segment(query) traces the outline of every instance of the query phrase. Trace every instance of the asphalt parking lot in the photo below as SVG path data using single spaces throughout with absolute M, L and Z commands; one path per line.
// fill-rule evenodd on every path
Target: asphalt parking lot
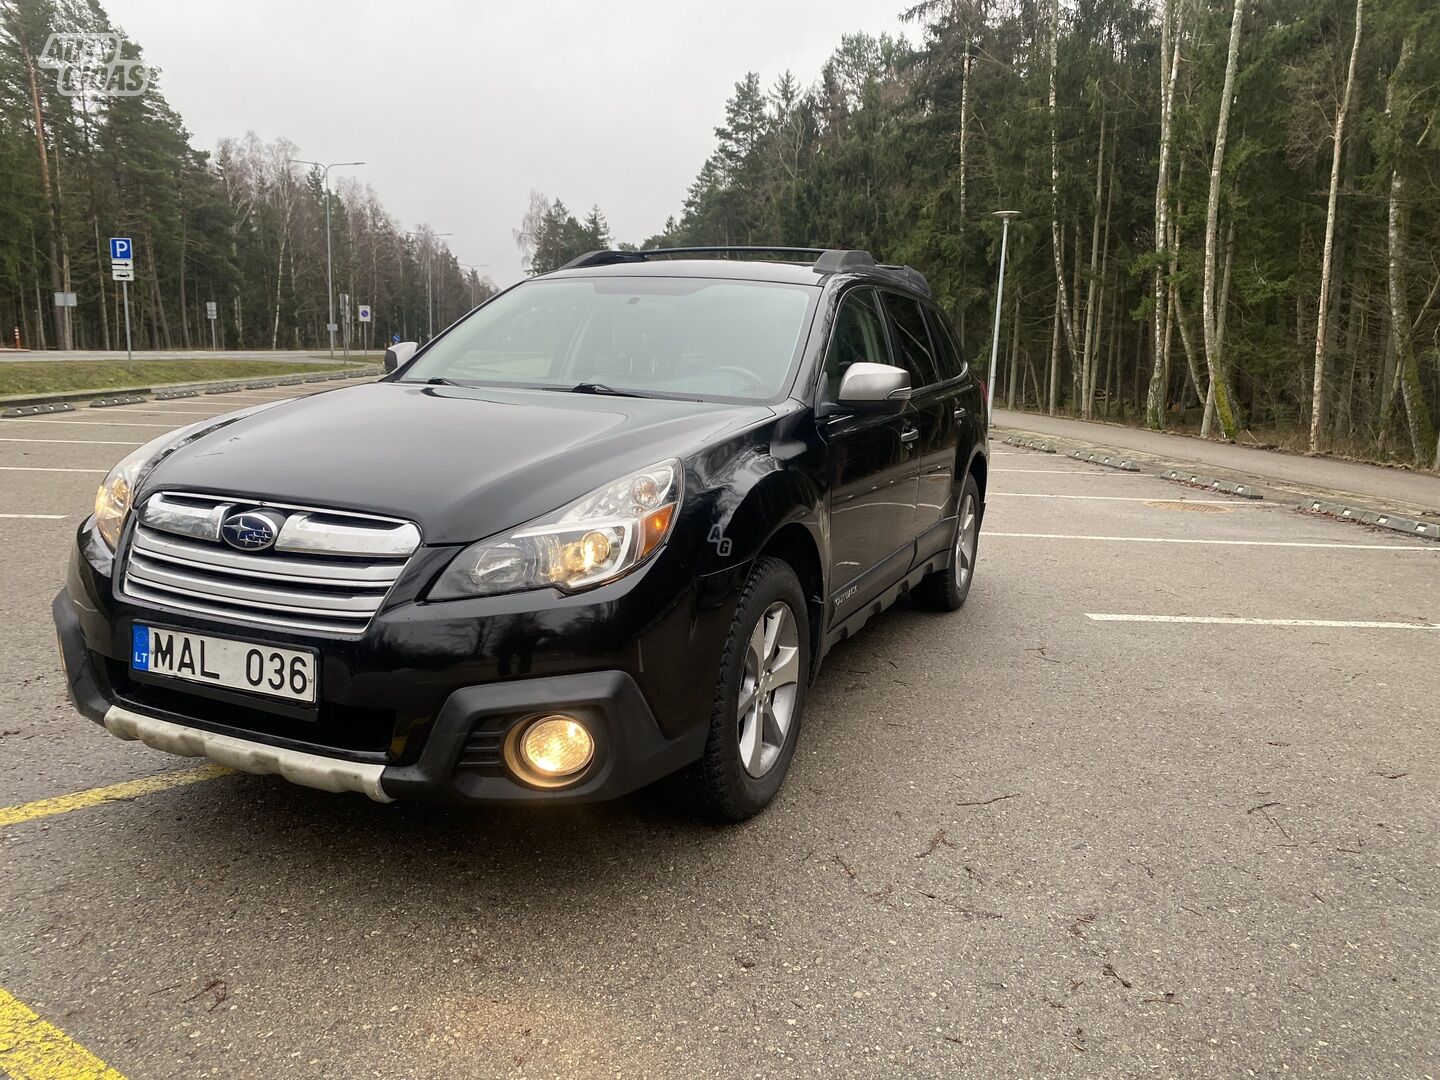
M 1435 1076 L 1440 1055 L 1440 904 L 1437 705 L 1440 688 L 1440 545 L 996 445 L 976 583 L 964 611 L 943 617 L 900 606 L 830 655 L 811 695 L 796 766 L 774 807 L 741 827 L 697 824 L 673 782 L 610 805 L 550 813 L 467 813 L 325 795 L 269 778 L 222 774 L 109 737 L 66 704 L 48 612 L 74 530 L 111 463 L 167 428 L 288 392 L 280 389 L 0 422 L 0 537 L 7 552 L 0 606 L 6 698 L 0 730 L 0 946 L 0 1070 L 21 1077 L 566 1077 Z

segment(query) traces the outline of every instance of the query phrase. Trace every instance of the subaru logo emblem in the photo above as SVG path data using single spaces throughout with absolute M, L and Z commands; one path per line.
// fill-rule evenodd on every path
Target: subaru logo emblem
M 220 527 L 221 537 L 229 546 L 244 551 L 261 551 L 272 547 L 277 540 L 284 516 L 272 511 L 253 510 L 234 513 L 225 518 Z

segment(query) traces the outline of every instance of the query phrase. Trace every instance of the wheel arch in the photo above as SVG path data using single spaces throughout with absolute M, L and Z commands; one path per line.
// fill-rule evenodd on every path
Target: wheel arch
M 759 557 L 776 557 L 786 562 L 795 572 L 806 598 L 807 620 L 809 627 L 810 681 L 818 671 L 824 634 L 825 594 L 825 577 L 819 547 L 809 529 L 800 522 L 792 520 L 778 528 L 767 540 L 759 552 Z

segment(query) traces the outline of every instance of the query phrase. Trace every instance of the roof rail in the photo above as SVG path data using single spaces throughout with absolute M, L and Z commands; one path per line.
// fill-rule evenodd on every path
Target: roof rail
M 799 256 L 808 261 L 813 259 L 812 268 L 818 274 L 868 271 L 880 274 L 929 296 L 931 292 L 928 282 L 922 273 L 909 266 L 878 264 L 871 252 L 854 249 L 830 249 L 782 246 L 689 246 L 633 250 L 597 250 L 582 255 L 558 268 L 564 270 L 649 261 L 652 256 L 711 255 L 739 255 L 746 256 L 769 255 Z
M 831 273 L 851 270 L 872 268 L 877 265 L 876 260 L 868 251 L 856 250 L 830 249 L 823 252 L 815 261 L 813 268 L 816 273 Z
M 607 265 L 626 262 L 643 262 L 645 257 L 642 253 L 616 250 L 595 250 L 574 258 L 557 269 L 564 270 Z
M 781 254 L 806 257 L 807 261 L 811 258 L 823 255 L 825 249 L 818 248 L 783 246 L 748 246 L 727 245 L 723 246 L 695 246 L 643 249 L 639 252 L 644 255 L 730 254 L 735 253 L 748 255 L 761 254 Z
M 898 277 L 902 282 L 928 296 L 932 295 L 928 280 L 922 273 L 908 265 L 880 264 L 876 269 Z

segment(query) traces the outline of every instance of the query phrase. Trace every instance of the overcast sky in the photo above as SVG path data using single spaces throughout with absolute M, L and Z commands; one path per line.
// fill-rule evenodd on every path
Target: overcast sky
M 172 0 L 105 0 L 111 19 L 144 49 L 146 62 L 160 69 L 160 87 L 191 132 L 194 146 L 212 151 L 220 137 L 254 131 L 264 140 L 288 137 L 308 159 L 367 161 L 352 173 L 371 183 L 384 206 L 408 228 L 424 221 L 443 234 L 461 262 L 490 265 L 486 272 L 503 286 L 522 274 L 511 232 L 526 210 L 531 188 L 562 199 L 578 218 L 594 202 L 604 210 L 617 240 L 642 241 L 680 211 L 685 191 L 713 147 L 713 131 L 736 81 L 754 69 L 767 87 L 788 67 L 808 86 L 846 31 L 917 33 L 898 19 L 906 0 L 552 0 L 464 2 L 437 0 L 256 0 L 178 5 Z

